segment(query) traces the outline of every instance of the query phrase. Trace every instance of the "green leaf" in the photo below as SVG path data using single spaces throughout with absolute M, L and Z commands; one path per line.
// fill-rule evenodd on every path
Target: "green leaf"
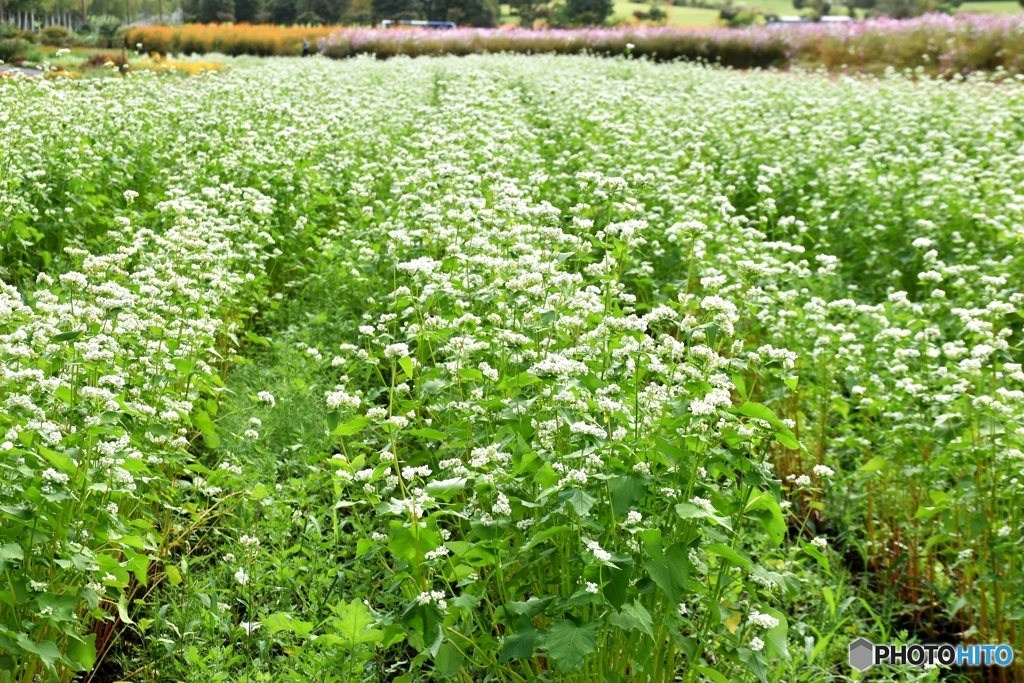
M 636 502 L 640 500 L 645 491 L 643 480 L 639 477 L 632 475 L 615 476 L 608 479 L 608 485 L 612 508 L 613 516 L 617 518 L 627 513 Z
M 220 442 L 220 438 L 217 432 L 217 428 L 210 416 L 206 411 L 198 411 L 192 418 L 192 422 L 202 433 L 205 446 L 210 449 L 215 449 L 219 448 Z
M 252 489 L 249 494 L 252 499 L 256 501 L 260 501 L 267 497 L 268 493 L 267 487 L 263 483 L 258 483 Z
M 541 530 L 532 536 L 524 548 L 529 549 L 555 536 L 571 531 L 573 527 L 566 525 L 559 525 Z
M 788 622 L 785 615 L 780 611 L 773 608 L 765 607 L 761 611 L 779 620 L 779 625 L 766 631 L 766 650 L 769 656 L 777 656 L 788 660 L 790 657 L 788 649 Z
M 557 670 L 564 675 L 579 667 L 583 662 L 586 656 L 597 649 L 598 637 L 598 622 L 590 622 L 581 626 L 572 621 L 563 619 L 553 623 L 549 632 L 544 639 L 543 644 L 548 656 L 554 663 Z
M 24 554 L 23 550 L 19 544 L 15 542 L 10 542 L 0 548 L 0 571 L 3 571 L 11 561 L 19 561 L 24 559 Z
M 724 558 L 737 567 L 746 568 L 750 567 L 752 563 L 750 559 L 742 555 L 737 551 L 723 544 L 717 543 L 713 543 L 703 547 L 705 552 L 718 555 Z
M 412 359 L 409 357 L 403 357 L 399 359 L 399 364 L 402 369 L 407 377 L 412 377 L 414 369 Z
M 551 595 L 542 598 L 535 596 L 526 601 L 510 601 L 503 607 L 507 613 L 523 616 L 527 619 L 531 619 L 537 615 L 543 612 L 546 607 L 554 600 L 555 596 Z
M 35 516 L 30 508 L 0 505 L 0 512 L 2 512 L 6 515 L 15 519 L 25 522 L 31 521 Z
M 480 370 L 469 368 L 459 368 L 458 372 L 459 378 L 479 381 L 483 381 L 483 375 Z
M 65 453 L 51 450 L 40 445 L 38 448 L 40 454 L 51 464 L 57 469 L 66 474 L 73 477 L 76 473 L 77 469 L 71 457 Z
M 731 378 L 738 394 L 746 401 L 748 397 L 748 395 L 744 378 L 739 372 L 732 374 Z
M 344 647 L 353 648 L 360 644 L 376 642 L 380 641 L 384 634 L 381 630 L 373 628 L 376 622 L 365 605 L 357 598 L 335 610 L 339 618 L 332 623 L 336 634 L 341 640 Z
M 679 602 L 687 583 L 689 571 L 687 552 L 682 543 L 677 543 L 662 554 L 658 547 L 658 553 L 653 555 L 646 561 L 645 566 L 652 579 L 665 593 L 671 603 L 675 605 Z M 649 554 L 652 548 L 648 548 Z
M 526 659 L 532 656 L 540 632 L 526 619 L 522 619 L 520 627 L 514 633 L 507 635 L 498 657 L 498 663 L 504 663 L 513 659 Z
M 141 585 L 146 586 L 148 581 L 148 572 L 150 560 L 145 554 L 137 553 L 126 547 L 122 547 L 122 551 L 126 558 L 125 568 L 132 572 Z M 130 537 L 124 537 L 121 541 L 125 539 Z
M 603 594 L 609 603 L 617 609 L 623 604 L 628 594 L 629 584 L 633 571 L 633 556 L 616 553 L 612 553 L 612 563 L 615 567 L 602 566 L 600 570 L 601 577 L 606 579 L 603 590 Z
M 96 635 L 94 633 L 84 637 L 69 637 L 67 641 L 66 652 L 67 658 L 72 662 L 76 664 L 76 669 L 82 671 L 91 671 L 95 665 L 97 658 L 97 651 L 95 645 Z
M 182 584 L 182 577 L 178 568 L 170 564 L 165 564 L 164 567 L 167 578 L 169 582 L 172 586 L 176 586 Z
M 77 331 L 72 331 L 60 333 L 54 336 L 49 340 L 53 343 L 59 343 L 73 340 L 82 335 L 84 331 L 81 330 Z
M 871 473 L 883 469 L 887 466 L 888 462 L 883 456 L 874 456 L 858 469 L 860 472 Z
M 635 601 L 631 601 L 622 605 L 619 612 L 612 614 L 610 621 L 613 625 L 617 626 L 625 630 L 636 629 L 648 635 L 653 639 L 654 637 L 652 617 L 646 608 L 640 603 Z
M 799 449 L 799 443 L 790 429 L 768 408 L 764 405 L 747 401 L 739 406 L 738 412 L 742 415 L 769 423 L 776 430 L 775 439 L 788 448 L 795 449 Z
M 435 674 L 440 678 L 450 678 L 457 675 L 463 664 L 465 658 L 462 652 L 453 644 L 449 642 L 445 642 L 440 647 L 434 659 L 435 669 Z
M 357 433 L 370 424 L 371 420 L 364 416 L 358 416 L 345 423 L 339 424 L 335 429 L 331 431 L 331 435 L 336 436 L 349 436 Z
M 401 522 L 393 519 L 390 523 L 390 534 L 388 549 L 395 558 L 403 560 L 414 566 L 418 564 L 425 553 L 437 548 L 439 544 L 439 536 L 428 528 L 419 528 L 415 534 Z
M 779 419 L 772 410 L 761 404 L 747 401 L 739 406 L 738 411 L 741 415 L 766 422 L 778 429 L 786 429 L 786 427 Z
M 70 622 L 74 620 L 74 609 L 79 601 L 77 595 L 61 594 L 43 593 L 36 596 L 40 609 L 49 611 L 49 617 L 55 621 L 60 622 Z
M 755 565 L 750 568 L 750 573 L 761 579 L 761 583 L 770 582 L 778 586 L 784 591 L 788 591 L 785 579 L 782 575 L 775 572 L 770 572 L 759 565 Z
M 274 634 L 285 631 L 292 633 L 299 638 L 305 638 L 312 630 L 314 625 L 309 622 L 298 620 L 283 612 L 279 612 L 266 616 L 262 621 L 263 625 L 266 627 L 269 633 Z
M 481 602 L 480 598 L 471 593 L 463 592 L 462 594 L 450 600 L 449 603 L 466 612 L 472 612 Z
M 828 558 L 816 547 L 810 544 L 811 543 L 802 542 L 802 547 L 805 552 L 816 560 L 829 576 L 832 574 Z
M 700 665 L 694 667 L 698 672 L 707 678 L 713 683 L 730 683 L 729 679 L 719 672 L 706 666 L 698 666 Z
M 55 663 L 63 658 L 55 642 L 50 640 L 43 640 L 38 643 L 31 639 L 24 633 L 19 633 L 17 637 L 17 645 L 26 651 L 37 655 L 44 664 L 48 670 L 53 670 Z
M 747 506 L 747 514 L 757 511 L 764 511 L 764 514 L 751 514 L 760 521 L 774 544 L 778 547 L 785 538 L 787 527 L 785 517 L 779 504 L 772 493 L 765 491 L 750 501 Z
M 120 619 L 124 624 L 131 625 L 135 623 L 130 617 L 128 613 L 128 604 L 126 595 L 122 592 L 117 604 L 117 609 Z
M 427 428 L 408 429 L 406 433 L 418 437 L 437 440 L 444 440 L 447 438 L 444 433 L 435 429 Z
M 732 523 L 728 518 L 713 514 L 709 512 L 702 507 L 688 502 L 680 503 L 675 506 L 676 513 L 683 519 L 689 519 L 693 518 L 700 519 L 708 519 L 719 525 L 732 531 Z
M 800 447 L 799 442 L 793 434 L 788 430 L 776 432 L 774 436 L 775 440 L 787 448 L 794 450 L 799 450 Z
M 560 506 L 567 504 L 581 517 L 586 516 L 592 507 L 598 501 L 595 497 L 586 492 L 581 489 L 573 488 L 568 488 L 559 492 L 559 500 Z
M 762 658 L 756 653 L 747 648 L 740 648 L 737 652 L 739 659 L 747 666 L 748 670 L 756 676 L 761 683 L 767 683 L 767 668 Z
M 467 485 L 468 480 L 464 477 L 442 480 L 433 480 L 428 483 L 425 488 L 427 493 L 436 498 L 440 498 L 447 501 L 464 491 Z
M 367 538 L 358 539 L 355 557 L 360 557 L 371 549 L 376 545 L 376 542 Z

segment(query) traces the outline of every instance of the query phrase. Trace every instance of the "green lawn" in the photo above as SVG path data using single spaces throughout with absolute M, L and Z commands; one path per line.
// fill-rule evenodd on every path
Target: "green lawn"
M 999 0 L 995 1 L 969 2 L 963 4 L 958 10 L 959 13 L 968 12 L 975 13 L 998 14 L 1012 14 L 1022 11 L 1021 4 L 1013 0 Z
M 698 27 L 715 26 L 718 22 L 718 10 L 689 7 L 678 7 L 665 4 L 661 4 L 668 14 L 668 25 Z M 1021 5 L 1015 0 L 965 2 L 957 12 L 1001 14 L 1009 14 L 1021 11 Z M 794 15 L 798 13 L 793 7 L 791 0 L 736 0 L 742 4 L 766 9 L 781 15 Z M 615 15 L 628 20 L 633 18 L 635 11 L 649 11 L 651 5 L 647 3 L 638 3 L 618 0 L 615 4 Z M 832 14 L 845 14 L 845 8 L 836 8 Z
M 717 23 L 719 14 L 717 10 L 688 7 L 679 7 L 662 4 L 662 8 L 668 13 L 668 24 L 674 26 L 711 26 Z M 615 16 L 632 20 L 635 11 L 641 11 L 646 12 L 650 10 L 651 5 L 647 4 L 628 2 L 615 2 Z

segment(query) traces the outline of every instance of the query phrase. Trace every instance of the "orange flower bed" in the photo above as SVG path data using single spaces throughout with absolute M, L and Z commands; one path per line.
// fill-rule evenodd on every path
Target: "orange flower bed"
M 137 47 L 140 43 L 144 52 L 199 54 L 215 52 L 231 55 L 255 55 L 268 56 L 301 54 L 303 40 L 308 40 L 315 51 L 317 39 L 324 38 L 336 30 L 330 27 L 287 27 L 267 25 L 233 24 L 229 25 L 209 24 L 187 24 L 180 26 L 143 26 L 130 29 L 125 36 L 129 46 Z

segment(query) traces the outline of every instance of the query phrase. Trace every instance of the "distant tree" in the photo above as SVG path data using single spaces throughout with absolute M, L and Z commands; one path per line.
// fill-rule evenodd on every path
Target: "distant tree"
M 280 25 L 293 25 L 296 21 L 298 14 L 298 5 L 297 0 L 272 0 L 270 7 L 270 18 L 272 23 Z
M 614 12 L 613 0 L 567 0 L 562 8 L 563 19 L 562 23 L 570 25 L 601 25 Z
M 203 23 L 223 22 L 234 21 L 234 11 L 235 9 L 234 0 L 199 0 L 198 20 Z
M 182 0 L 181 5 L 183 20 L 187 23 L 192 23 L 201 21 L 201 0 Z
M 520 24 L 525 27 L 530 26 L 536 17 L 536 11 L 538 7 L 544 4 L 543 0 L 510 0 L 509 5 L 511 10 L 515 12 L 520 18 Z
M 885 16 L 895 18 L 907 18 L 919 16 L 927 13 L 936 12 L 952 13 L 961 4 L 961 0 L 877 0 L 870 9 L 870 13 L 874 16 Z
M 416 19 L 422 17 L 422 6 L 419 0 L 371 0 L 371 4 L 374 24 L 384 19 Z
M 346 25 L 364 25 L 371 24 L 373 19 L 373 12 L 371 0 L 350 0 L 346 9 L 341 18 L 341 22 Z
M 261 9 L 258 0 L 234 0 L 234 13 L 236 21 L 241 22 L 256 23 L 256 18 Z
M 812 17 L 817 20 L 829 14 L 831 10 L 832 4 L 829 0 L 793 0 L 793 7 L 798 10 L 808 9 Z
M 960 6 L 963 0 L 842 0 L 841 5 L 846 7 L 849 16 L 856 16 L 856 10 L 861 10 L 869 16 L 882 16 L 901 19 L 919 16 L 932 12 L 939 12 L 950 13 Z M 794 8 L 799 9 L 809 9 L 816 19 L 829 13 L 833 5 L 827 0 L 793 0 Z
M 442 21 L 452 21 L 457 24 L 478 27 L 496 27 L 497 12 L 489 0 L 428 0 L 426 15 L 429 20 Z
M 347 3 L 342 2 L 342 0 L 299 0 L 299 10 L 300 14 L 298 20 L 301 23 L 319 23 L 331 25 L 337 24 L 342 14 L 347 8 Z M 307 15 L 312 18 L 315 17 L 318 21 L 306 20 L 302 18 Z

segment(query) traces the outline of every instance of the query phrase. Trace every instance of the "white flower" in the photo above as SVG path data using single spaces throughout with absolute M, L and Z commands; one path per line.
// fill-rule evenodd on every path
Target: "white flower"
M 705 511 L 710 514 L 715 514 L 716 511 L 709 499 L 699 497 L 695 497 L 691 498 L 689 502 L 701 508 Z
M 270 392 L 264 391 L 260 391 L 257 395 L 258 399 L 262 402 L 269 404 L 271 407 L 275 407 L 276 403 L 274 396 Z
M 246 586 L 250 578 L 243 568 L 239 568 L 234 575 L 235 580 L 241 585 Z
M 815 538 L 811 541 L 811 545 L 819 549 L 819 550 L 823 550 L 827 547 L 828 543 L 826 538 L 820 536 Z
M 626 524 L 632 526 L 639 525 L 642 521 L 643 517 L 641 513 L 634 510 L 630 510 L 627 515 Z
M 410 352 L 407 344 L 403 343 L 397 343 L 386 346 L 384 350 L 385 357 L 393 360 L 408 357 Z
M 593 553 L 596 559 L 603 562 L 607 562 L 611 560 L 612 554 L 602 549 L 597 541 L 590 541 L 587 546 L 587 549 Z
M 813 469 L 813 473 L 820 478 L 829 478 L 833 477 L 835 473 L 830 467 L 823 465 L 815 465 Z
M 767 629 L 771 629 L 777 627 L 780 623 L 778 619 L 770 615 L 761 613 L 758 610 L 754 610 L 748 618 L 749 622 L 757 626 Z
M 597 594 L 599 591 L 599 587 L 597 583 L 591 582 L 586 582 L 585 591 L 591 594 Z
M 492 514 L 499 516 L 509 516 L 513 513 L 508 499 L 504 493 L 498 492 L 496 501 L 492 508 Z
M 801 475 L 795 479 L 795 483 L 799 486 L 803 487 L 804 486 L 810 486 L 811 482 L 810 478 L 806 475 Z
M 754 637 L 750 643 L 750 649 L 755 652 L 761 651 L 764 647 L 765 644 L 764 641 L 757 637 Z

